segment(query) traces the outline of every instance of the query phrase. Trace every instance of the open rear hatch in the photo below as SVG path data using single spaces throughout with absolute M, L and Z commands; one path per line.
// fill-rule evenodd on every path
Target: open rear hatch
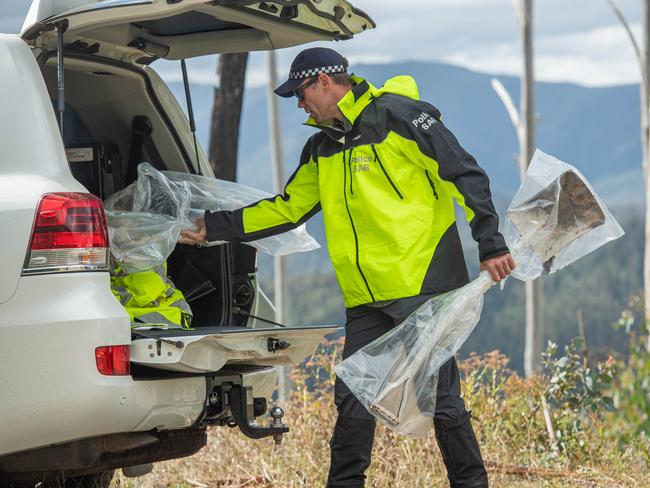
M 299 327 L 248 328 L 238 327 L 219 327 L 172 331 L 168 330 L 142 330 L 134 332 L 139 338 L 133 341 L 131 347 L 131 361 L 145 366 L 172 371 L 191 373 L 203 373 L 216 372 L 226 365 L 241 364 L 259 366 L 289 365 L 298 363 L 307 356 L 313 353 L 325 335 L 336 331 L 341 327 L 335 326 L 303 326 Z
M 147 64 L 158 58 L 181 59 L 210 54 L 276 49 L 322 40 L 342 40 L 376 26 L 369 16 L 343 0 L 278 0 L 272 1 L 242 0 L 34 0 L 22 29 L 21 36 L 34 46 L 46 50 L 56 50 L 56 28 L 63 30 L 66 49 L 137 64 Z

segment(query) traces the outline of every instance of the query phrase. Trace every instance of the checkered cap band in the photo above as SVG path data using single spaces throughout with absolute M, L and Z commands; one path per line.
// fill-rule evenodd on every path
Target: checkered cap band
M 317 74 L 324 73 L 328 74 L 341 73 L 345 72 L 345 67 L 342 65 L 337 65 L 333 66 L 311 68 L 306 70 L 291 72 L 289 74 L 289 79 L 302 79 L 317 75 Z

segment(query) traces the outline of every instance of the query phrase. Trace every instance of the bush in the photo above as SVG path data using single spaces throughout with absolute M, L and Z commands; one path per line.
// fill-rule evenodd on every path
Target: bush
M 630 325 L 630 353 L 622 358 L 609 358 L 593 367 L 582 342 L 574 341 L 559 358 L 557 348 L 547 350 L 544 373 L 522 378 L 508 369 L 508 358 L 496 351 L 480 356 L 475 354 L 460 363 L 464 399 L 474 418 L 473 423 L 490 476 L 492 486 L 541 487 L 587 486 L 591 487 L 650 486 L 649 442 L 647 437 L 650 366 L 647 351 L 643 348 L 645 334 L 634 335 Z M 329 461 L 329 440 L 336 417 L 332 396 L 334 380 L 333 365 L 339 361 L 342 340 L 324 343 L 316 353 L 293 371 L 293 391 L 285 406 L 291 431 L 278 447 L 270 439 L 257 441 L 246 438 L 236 429 L 212 428 L 207 447 L 193 457 L 158 464 L 151 475 L 132 481 L 117 476 L 114 486 L 187 488 L 191 486 L 280 488 L 325 486 Z M 433 433 L 420 441 L 401 437 L 379 424 L 367 486 L 377 488 L 449 486 Z
M 611 434 L 617 441 L 621 449 L 631 449 L 644 454 L 646 463 L 650 465 L 650 338 L 647 323 L 637 317 L 643 317 L 643 309 L 641 297 L 634 297 L 630 302 L 628 308 L 622 312 L 621 317 L 615 325 L 616 329 L 623 329 L 628 337 L 628 350 L 626 355 L 617 361 L 618 374 L 614 376 L 611 392 L 614 404 L 618 414 L 613 416 L 609 420 L 611 424 Z

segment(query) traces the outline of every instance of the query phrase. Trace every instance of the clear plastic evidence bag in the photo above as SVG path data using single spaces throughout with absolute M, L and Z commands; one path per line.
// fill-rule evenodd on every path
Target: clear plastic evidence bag
M 163 264 L 176 246 L 181 230 L 193 228 L 195 219 L 203 216 L 205 211 L 234 210 L 272 196 L 265 192 L 243 185 L 213 178 L 177 172 L 159 171 L 146 162 L 138 166 L 138 180 L 105 200 L 104 204 L 108 222 L 111 253 L 125 271 L 131 273 L 152 269 Z M 304 224 L 296 229 L 274 236 L 247 243 L 270 255 L 284 255 L 316 249 L 321 247 L 308 232 Z
M 334 370 L 366 408 L 383 423 L 396 432 L 413 437 L 422 437 L 432 429 L 436 403 L 436 389 L 439 368 L 457 352 L 477 324 L 483 307 L 483 294 L 495 284 L 487 272 L 483 270 L 476 279 L 463 287 L 434 297 L 426 302 L 395 328 L 335 366 Z M 538 150 L 533 157 L 525 178 L 507 210 L 504 235 L 517 266 L 512 275 L 521 281 L 530 281 L 544 274 L 554 273 L 603 245 L 622 236 L 624 232 L 585 178 L 577 169 Z

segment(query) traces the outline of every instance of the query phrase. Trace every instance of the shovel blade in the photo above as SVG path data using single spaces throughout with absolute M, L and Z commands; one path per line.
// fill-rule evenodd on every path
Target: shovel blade
M 386 421 L 390 424 L 397 425 L 401 422 L 401 419 L 406 402 L 406 396 L 411 386 L 412 380 L 409 376 L 404 381 L 398 384 L 392 384 L 383 388 L 379 393 L 375 401 L 370 404 L 370 412 Z
M 513 223 L 521 236 L 526 236 L 526 242 L 543 262 L 548 262 L 571 243 L 595 228 L 605 223 L 605 214 L 595 197 L 582 179 L 573 170 L 568 170 L 544 188 L 524 202 L 508 211 L 508 217 Z

